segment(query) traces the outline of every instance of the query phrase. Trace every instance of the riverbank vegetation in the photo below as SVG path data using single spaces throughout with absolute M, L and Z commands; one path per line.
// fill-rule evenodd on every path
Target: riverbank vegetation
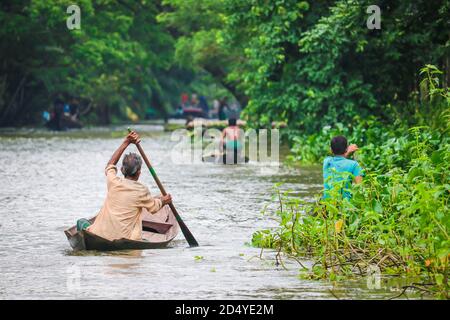
M 422 69 L 424 80 L 432 89 L 427 102 L 420 105 L 424 108 L 414 119 L 399 119 L 391 126 L 381 125 L 375 117 L 368 120 L 355 118 L 351 125 L 338 124 L 334 128 L 326 127 L 318 134 L 296 138 L 293 159 L 306 162 L 318 162 L 326 155 L 331 137 L 338 134 L 346 134 L 351 142 L 363 146 L 358 152 L 357 159 L 364 169 L 366 174 L 361 184 L 352 186 L 352 199 L 343 199 L 337 189 L 330 199 L 324 200 L 318 195 L 315 203 L 305 202 L 277 189 L 279 208 L 276 213 L 281 223 L 276 230 L 264 230 L 254 233 L 252 241 L 254 246 L 280 249 L 291 255 L 313 257 L 315 264 L 307 275 L 316 278 L 327 278 L 333 280 L 357 275 L 365 276 L 375 268 L 382 273 L 422 279 L 413 288 L 422 292 L 449 299 L 448 275 L 450 252 L 450 216 L 449 203 L 450 182 L 448 173 L 450 169 L 450 138 L 449 134 L 450 112 L 450 97 L 448 89 L 437 88 L 439 71 L 431 65 Z

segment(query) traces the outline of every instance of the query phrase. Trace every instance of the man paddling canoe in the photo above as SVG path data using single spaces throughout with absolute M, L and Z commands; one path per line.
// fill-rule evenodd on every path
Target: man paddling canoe
M 139 144 L 140 138 L 136 132 L 132 131 L 127 136 L 119 148 L 114 152 L 105 169 L 105 173 L 107 178 L 107 195 L 104 204 L 92 225 L 85 219 L 81 219 L 77 221 L 77 230 L 82 230 L 86 229 L 90 232 L 109 240 L 121 239 L 142 240 L 142 219 L 141 214 L 143 209 L 147 210 L 151 213 L 156 213 L 165 205 L 172 203 L 171 195 L 152 197 L 147 187 L 138 181 L 141 171 L 142 160 L 140 156 L 134 153 L 129 153 L 123 158 L 121 171 L 125 178 L 118 177 L 116 165 L 127 147 L 131 144 Z

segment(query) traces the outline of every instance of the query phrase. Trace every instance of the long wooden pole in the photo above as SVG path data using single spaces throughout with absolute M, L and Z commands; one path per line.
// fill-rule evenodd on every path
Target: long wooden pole
M 169 206 L 173 213 L 179 225 L 182 232 L 188 243 L 190 247 L 195 247 L 200 246 L 178 213 L 172 202 L 169 205 Z M 147 166 L 159 189 L 162 195 L 166 195 L 167 193 L 164 188 L 158 177 L 149 160 L 143 150 L 139 142 L 136 146 L 143 159 Z M 131 132 L 131 128 L 128 128 L 128 131 Z

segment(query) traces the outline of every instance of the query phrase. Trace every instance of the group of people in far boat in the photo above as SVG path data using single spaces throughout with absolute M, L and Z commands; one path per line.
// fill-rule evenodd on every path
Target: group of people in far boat
M 199 96 L 194 92 L 189 99 L 189 94 L 183 93 L 181 96 L 180 103 L 175 112 L 174 116 L 178 118 L 192 118 L 196 117 L 207 118 L 217 118 L 220 120 L 225 120 L 229 118 L 238 118 L 240 113 L 240 105 L 236 102 L 229 103 L 228 97 L 223 97 L 219 99 L 214 99 L 212 103 L 212 108 L 210 108 L 205 96 L 201 95 Z
M 79 117 L 80 113 L 78 101 L 72 100 L 69 102 L 65 102 L 61 99 L 55 99 L 52 110 L 43 112 L 42 116 L 45 122 L 46 127 L 52 130 L 60 131 L 75 128 L 81 128 L 82 126 L 79 121 Z

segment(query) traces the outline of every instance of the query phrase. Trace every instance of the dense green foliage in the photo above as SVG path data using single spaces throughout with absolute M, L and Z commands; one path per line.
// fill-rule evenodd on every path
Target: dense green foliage
M 298 134 L 293 137 L 293 144 L 292 153 L 289 157 L 289 161 L 307 163 L 316 163 L 321 161 L 330 151 L 329 143 L 332 137 L 339 135 L 344 135 L 353 143 L 364 147 L 365 152 L 361 155 L 364 162 L 369 162 L 380 167 L 385 166 L 392 168 L 396 166 L 401 166 L 405 163 L 397 159 L 407 159 L 411 156 L 410 145 L 404 145 L 403 150 L 399 147 L 407 138 L 406 134 L 409 128 L 420 126 L 428 126 L 432 132 L 441 130 L 446 126 L 448 119 L 443 116 L 450 106 L 450 92 L 448 87 L 440 88 L 442 72 L 432 65 L 428 65 L 421 69 L 422 78 L 422 98 L 418 100 L 410 100 L 406 111 L 399 110 L 391 105 L 387 106 L 391 112 L 387 121 L 373 115 L 365 118 L 357 116 L 347 123 L 336 122 L 331 126 L 324 126 L 321 130 L 311 134 Z M 389 154 L 381 150 L 380 141 L 386 143 L 385 149 L 389 146 Z
M 369 1 L 315 1 L 282 0 L 274 1 L 252 0 L 193 1 L 165 0 L 165 4 L 170 4 L 174 11 L 164 13 L 161 20 L 182 34 L 177 41 L 177 56 L 210 70 L 217 79 L 245 93 L 248 103 L 245 113 L 247 118 L 256 125 L 266 125 L 273 121 L 283 121 L 289 124 L 293 137 L 300 133 L 314 133 L 325 125 L 333 125 L 337 122 L 348 123 L 355 116 L 366 117 L 374 114 L 384 121 L 389 120 L 394 104 L 397 112 L 405 116 L 414 111 L 409 103 L 410 98 L 419 98 L 418 71 L 423 65 L 433 63 L 444 69 L 448 77 L 450 65 L 448 58 L 450 53 L 448 34 L 444 31 L 449 29 L 448 15 L 450 4 L 446 1 L 378 1 L 382 14 L 381 30 L 369 30 L 366 26 L 367 15 L 366 8 L 373 3 Z M 218 59 L 220 70 L 215 69 L 214 58 Z M 192 50 L 197 47 L 204 50 Z
M 79 100 L 85 111 L 94 110 L 89 116 L 103 123 L 108 123 L 116 117 L 125 117 L 126 106 L 142 116 L 147 108 L 151 106 L 163 114 L 169 111 L 179 98 L 179 93 L 187 88 L 194 78 L 204 77 L 174 65 L 174 39 L 155 19 L 161 9 L 158 1 L 114 1 L 106 0 L 98 1 L 84 0 L 76 2 L 81 10 L 81 30 L 69 30 L 66 26 L 66 20 L 70 15 L 65 11 L 72 1 L 49 0 L 43 1 L 15 0 L 0 2 L 0 18 L 2 25 L 0 32 L 0 56 L 2 62 L 0 66 L 0 125 L 8 125 L 32 122 L 39 118 L 39 111 L 50 108 L 54 98 L 61 97 L 67 101 L 72 98 Z
M 365 117 L 375 115 L 385 122 L 392 113 L 392 104 L 403 117 L 412 111 L 409 101 L 420 96 L 417 69 L 428 63 L 435 64 L 445 71 L 448 77 L 450 65 L 447 15 L 450 5 L 448 1 L 378 1 L 382 15 L 381 30 L 370 30 L 366 27 L 368 0 L 301 1 L 295 0 L 266 1 L 262 0 L 166 0 L 156 1 L 104 0 L 100 1 L 84 0 L 78 2 L 82 12 L 81 29 L 69 31 L 66 27 L 68 1 L 20 1 L 3 1 L 0 5 L 0 19 L 3 23 L 0 32 L 0 42 L 2 63 L 0 67 L 0 124 L 26 123 L 35 119 L 38 111 L 47 108 L 56 96 L 74 97 L 95 109 L 102 123 L 124 115 L 127 106 L 141 116 L 149 105 L 165 114 L 174 105 L 181 91 L 186 91 L 192 82 L 221 84 L 246 107 L 245 118 L 255 125 L 267 125 L 274 120 L 288 123 L 292 138 L 301 133 L 314 133 L 325 125 L 350 122 L 355 116 Z
M 366 174 L 362 184 L 353 186 L 351 200 L 343 199 L 337 184 L 331 198 L 312 204 L 279 192 L 280 208 L 276 213 L 280 219 L 279 229 L 260 231 L 254 234 L 253 245 L 281 249 L 295 255 L 310 255 L 317 261 L 312 270 L 312 276 L 334 279 L 355 274 L 366 275 L 367 268 L 376 265 L 382 272 L 421 277 L 423 282 L 434 286 L 418 287 L 422 292 L 433 293 L 444 298 L 449 298 L 448 276 L 450 252 L 450 214 L 449 205 L 450 181 L 449 177 L 450 165 L 450 91 L 434 87 L 431 82 L 432 92 L 428 104 L 441 111 L 430 124 L 408 128 L 407 121 L 397 121 L 396 125 L 390 127 L 382 126 L 373 119 L 366 121 L 355 119 L 355 125 L 349 128 L 340 125 L 333 129 L 328 128 L 319 134 L 296 140 L 306 148 L 298 149 L 300 160 L 316 161 L 328 153 L 324 149 L 329 146 L 330 135 L 347 134 L 352 142 L 364 143 L 358 153 L 358 160 L 365 170 Z M 428 66 L 422 72 L 428 75 L 440 73 L 432 66 Z M 438 78 L 425 76 L 427 81 Z

